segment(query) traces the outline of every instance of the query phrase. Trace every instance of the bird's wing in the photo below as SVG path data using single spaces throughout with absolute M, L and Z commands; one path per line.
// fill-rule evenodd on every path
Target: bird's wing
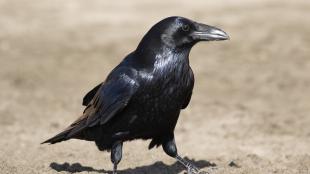
M 86 94 L 83 98 L 83 100 L 82 105 L 87 106 L 94 97 L 98 90 L 101 86 L 102 85 L 104 84 L 102 83 L 99 84 Z
M 127 106 L 130 100 L 137 90 L 139 86 L 137 81 L 135 80 L 137 73 L 133 70 L 129 68 L 123 67 L 114 69 L 102 86 L 100 86 L 87 106 L 84 111 L 83 115 L 74 122 L 66 129 L 53 137 L 43 142 L 44 143 L 49 143 L 54 144 L 72 138 L 77 138 L 84 134 L 80 134 L 83 130 L 96 125 L 103 125 L 107 123 Z
M 113 117 L 123 110 L 128 104 L 131 98 L 137 90 L 139 85 L 137 83 L 131 70 L 128 70 L 128 68 L 122 68 L 115 71 L 107 80 L 104 84 L 100 86 L 93 98 L 87 106 L 82 116 L 70 125 L 70 133 L 66 134 L 68 138 L 73 136 L 82 130 L 88 127 L 92 127 L 96 125 L 102 125 L 108 122 Z

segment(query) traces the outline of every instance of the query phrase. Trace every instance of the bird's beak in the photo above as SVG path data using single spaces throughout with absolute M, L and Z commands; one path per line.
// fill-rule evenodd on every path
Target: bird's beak
M 203 24 L 197 23 L 196 24 L 196 31 L 194 31 L 191 35 L 194 40 L 199 41 L 213 41 L 224 40 L 228 40 L 230 39 L 227 33 L 220 29 L 215 27 Z

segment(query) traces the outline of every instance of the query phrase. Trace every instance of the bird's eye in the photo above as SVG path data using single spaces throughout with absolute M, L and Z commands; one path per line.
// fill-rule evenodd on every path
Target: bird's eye
M 190 30 L 190 29 L 189 25 L 183 25 L 182 28 L 182 30 L 186 32 Z

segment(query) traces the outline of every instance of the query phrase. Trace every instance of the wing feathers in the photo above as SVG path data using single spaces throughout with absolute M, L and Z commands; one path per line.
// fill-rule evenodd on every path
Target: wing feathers
M 108 80 L 103 85 L 99 85 L 91 91 L 84 97 L 83 102 L 88 103 L 88 104 L 82 116 L 73 123 L 64 131 L 49 140 L 45 141 L 45 143 L 50 143 L 63 141 L 72 138 L 76 138 L 80 132 L 89 127 L 92 127 L 98 125 L 103 125 L 113 118 L 127 106 L 130 100 L 137 90 L 138 84 L 130 74 L 133 75 L 131 72 L 133 70 L 124 69 L 120 69 L 114 72 L 117 74 L 114 76 L 110 76 Z M 87 100 L 91 97 L 91 101 Z M 93 96 L 94 90 L 95 94 Z
M 102 85 L 104 83 L 101 83 L 95 87 L 90 91 L 83 97 L 83 102 L 81 103 L 85 106 L 87 106 L 93 98 L 99 89 Z

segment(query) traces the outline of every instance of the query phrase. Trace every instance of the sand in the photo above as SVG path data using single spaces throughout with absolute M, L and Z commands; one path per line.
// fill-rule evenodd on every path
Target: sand
M 124 56 L 134 49 L 145 32 L 156 22 L 165 17 L 175 15 L 183 16 L 220 27 L 229 33 L 231 40 L 226 42 L 201 43 L 194 47 L 190 56 L 190 62 L 195 74 L 196 80 L 193 97 L 189 107 L 182 112 L 175 132 L 179 153 L 187 157 L 204 170 L 216 174 L 310 174 L 310 168 L 310 45 L 310 4 L 308 0 L 260 0 L 212 1 L 198 0 L 194 2 L 182 0 L 162 1 L 129 1 L 115 0 L 111 2 L 99 0 L 88 1 L 80 0 L 0 0 L 0 117 L 0 173 L 34 174 L 39 173 L 106 173 L 112 170 L 109 153 L 98 151 L 92 142 L 73 140 L 54 145 L 39 145 L 42 141 L 52 136 L 67 126 L 80 115 L 83 109 L 81 103 L 83 95 L 94 86 L 103 81 L 112 68 L 118 64 Z M 184 173 L 183 167 L 165 154 L 161 148 L 149 151 L 147 148 L 149 141 L 134 141 L 125 143 L 123 159 L 119 165 L 120 173 L 129 174 L 161 174 Z

